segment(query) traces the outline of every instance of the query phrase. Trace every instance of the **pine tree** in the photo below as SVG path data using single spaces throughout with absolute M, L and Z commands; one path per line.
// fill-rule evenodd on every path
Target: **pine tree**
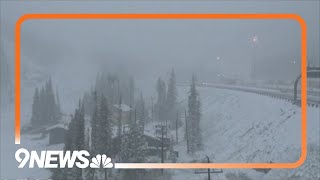
M 122 157 L 126 162 L 133 163 L 141 163 L 146 161 L 146 154 L 147 145 L 144 136 L 139 127 L 138 124 L 134 124 L 134 126 L 129 129 L 129 131 L 124 134 L 121 149 L 121 153 Z M 122 171 L 122 179 L 127 179 L 136 180 L 141 179 L 140 176 L 142 175 L 141 171 L 137 170 L 124 170 L 126 171 Z
M 167 98 L 166 96 L 167 117 L 170 123 L 171 123 L 171 127 L 175 127 L 176 114 L 177 109 L 176 104 L 177 106 L 177 96 L 176 79 L 174 69 L 172 69 L 170 76 L 169 82 L 168 85 Z
M 40 108 L 40 99 L 38 87 L 37 89 L 36 87 L 33 99 L 32 110 L 32 112 L 31 125 L 35 127 L 35 126 L 39 126 L 40 119 L 40 117 L 41 119 L 39 110 Z
M 121 152 L 122 150 L 122 158 L 127 162 L 143 162 L 146 160 L 145 157 L 145 151 L 147 147 L 146 144 L 143 134 L 138 126 L 139 125 L 135 125 L 124 134 L 123 138 Z
M 61 119 L 62 116 L 61 111 L 61 107 L 59 93 L 57 88 L 56 93 L 56 106 L 55 110 L 56 108 L 55 113 L 55 118 L 57 119 Z
M 61 119 L 61 115 L 60 102 L 57 91 L 57 100 L 56 98 L 54 93 L 53 93 L 51 77 L 45 84 L 45 85 L 41 87 L 40 91 L 36 88 L 33 100 L 31 121 L 31 125 L 36 128 L 39 127 L 47 125 L 51 125 L 56 123 Z
M 85 148 L 85 126 L 84 111 L 84 107 L 80 100 L 79 103 L 78 109 L 76 109 L 75 114 L 76 128 L 76 132 L 75 143 L 76 147 L 74 147 L 78 150 L 81 150 Z
M 100 137 L 102 146 L 100 150 L 99 149 L 100 153 L 108 154 L 108 153 L 112 152 L 111 146 L 112 142 L 112 130 L 111 123 L 110 114 L 106 98 L 103 96 L 102 98 L 101 96 L 100 111 L 99 115 L 100 115 L 99 119 L 100 123 L 99 132 Z
M 145 102 L 142 92 L 141 92 L 139 100 L 137 101 L 136 108 L 136 117 L 138 122 L 138 126 L 139 126 L 143 134 L 144 131 L 144 128 L 147 120 L 148 114 L 148 112 L 145 105 Z
M 51 77 L 47 82 L 45 86 L 45 91 L 46 107 L 46 111 L 48 114 L 47 119 L 49 124 L 53 124 L 57 122 L 56 110 L 56 106 L 55 99 L 53 91 Z
M 134 97 L 135 91 L 135 82 L 133 77 L 130 77 L 129 82 L 129 104 L 131 107 L 134 103 L 135 95 Z
M 187 117 L 188 122 L 188 126 L 189 144 L 189 151 L 193 153 L 201 148 L 202 142 L 200 127 L 201 110 L 200 107 L 200 100 L 199 95 L 196 89 L 196 78 L 193 74 L 190 89 L 190 94 L 188 98 L 188 119 Z
M 38 108 L 40 119 L 39 124 L 40 126 L 44 125 L 48 123 L 48 119 L 47 114 L 48 116 L 47 109 L 46 100 L 46 96 L 44 87 L 41 87 L 40 94 L 40 101 L 39 110 Z
M 99 107 L 97 94 L 98 93 L 94 92 L 94 99 L 95 103 L 94 110 L 92 115 L 91 124 L 91 150 L 93 154 L 97 154 L 99 149 L 99 133 L 98 135 L 99 127 Z
M 90 147 L 91 139 L 91 133 L 90 128 L 87 128 L 85 135 L 85 143 L 84 147 L 86 147 L 83 149 L 89 152 L 91 152 L 91 146 Z M 94 177 L 95 169 L 91 168 L 87 168 L 83 171 L 85 172 L 84 175 L 85 179 L 89 180 L 94 179 Z M 88 158 L 91 159 L 92 159 L 94 155 L 91 153 L 90 154 L 92 155 Z
M 84 111 L 84 107 L 80 100 L 79 102 L 79 106 L 75 111 L 74 115 L 71 116 L 71 120 L 68 127 L 68 132 L 67 130 L 64 149 L 65 153 L 67 151 L 82 150 L 86 148 L 85 145 L 85 128 Z M 52 179 L 59 180 L 65 180 L 82 179 L 82 169 L 75 167 L 72 168 L 56 169 L 53 170 Z
M 105 97 L 106 96 L 101 95 L 99 102 L 97 97 L 95 98 L 97 102 L 94 110 L 94 114 L 93 114 L 91 123 L 92 129 L 91 141 L 92 143 L 92 151 L 91 149 L 92 154 L 105 154 L 110 156 L 110 152 L 112 152 L 111 146 L 112 142 L 112 130 L 111 123 L 110 114 L 107 101 Z M 94 172 L 90 171 L 89 170 L 90 176 L 94 176 Z M 107 176 L 107 172 L 105 169 L 105 176 Z
M 156 87 L 158 96 L 157 97 L 156 110 L 157 119 L 162 122 L 166 121 L 166 85 L 164 81 L 160 78 L 159 78 L 157 82 L 157 86 Z
M 76 109 L 74 117 L 75 121 L 75 129 L 74 146 L 73 148 L 76 150 L 83 150 L 85 147 L 85 126 L 84 111 L 84 107 L 80 100 L 79 102 L 79 106 L 77 110 Z M 82 169 L 75 167 L 75 175 L 77 178 L 78 179 L 82 179 Z
M 122 139 L 122 107 L 121 109 L 122 105 L 122 98 L 121 94 L 119 98 L 118 109 L 117 130 L 117 136 L 115 145 L 115 149 L 114 154 L 117 154 L 119 158 L 120 160 L 121 158 L 121 154 L 119 153 L 121 149 Z

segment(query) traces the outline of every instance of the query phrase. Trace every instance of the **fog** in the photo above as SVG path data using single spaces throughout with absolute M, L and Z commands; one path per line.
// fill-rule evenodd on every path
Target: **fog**
M 63 115 L 64 120 L 69 120 L 84 93 L 91 93 L 89 99 L 96 101 L 93 88 L 99 83 L 102 91 L 108 88 L 109 98 L 113 100 L 111 108 L 115 109 L 115 102 L 121 104 L 122 93 L 119 89 L 120 83 L 113 79 L 109 83 L 107 88 L 102 82 L 111 77 L 127 76 L 121 91 L 129 94 L 130 103 L 126 102 L 131 113 L 131 106 L 140 96 L 142 91 L 146 102 L 148 125 L 147 129 L 154 130 L 154 120 L 153 109 L 155 101 L 160 101 L 160 89 L 166 94 L 166 84 L 173 75 L 169 73 L 174 69 L 179 98 L 172 104 L 179 104 L 177 109 L 167 107 L 167 96 L 159 115 L 167 114 L 169 110 L 177 110 L 178 117 L 172 112 L 171 120 L 181 119 L 181 131 L 177 148 L 184 159 L 191 160 L 185 151 L 183 122 L 188 118 L 183 112 L 188 108 L 189 86 L 192 74 L 196 75 L 197 82 L 204 86 L 218 82 L 216 87 L 199 87 L 199 94 L 194 91 L 194 97 L 200 94 L 202 106 L 195 102 L 203 115 L 201 122 L 205 145 L 222 153 L 217 158 L 222 162 L 230 155 L 236 157 L 231 151 L 223 152 L 233 149 L 228 146 L 216 146 L 213 140 L 217 139 L 217 143 L 236 145 L 243 141 L 249 144 L 243 157 L 239 154 L 237 161 L 246 162 L 253 160 L 260 161 L 256 152 L 260 152 L 263 157 L 273 151 L 271 158 L 267 157 L 262 161 L 271 162 L 277 160 L 291 161 L 300 155 L 299 133 L 300 129 L 300 107 L 293 104 L 290 99 L 278 100 L 272 93 L 289 95 L 293 94 L 292 83 L 300 73 L 301 49 L 300 28 L 298 22 L 291 20 L 180 20 L 174 19 L 158 20 L 109 20 L 50 20 L 29 20 L 23 23 L 21 34 L 21 128 L 30 127 L 34 106 L 35 88 L 50 86 L 49 96 L 54 93 L 61 101 L 61 110 L 56 114 Z M 1 138 L 1 160 L 0 177 L 13 178 L 23 178 L 31 176 L 48 177 L 48 172 L 28 169 L 17 169 L 17 163 L 14 159 L 14 152 L 22 146 L 14 145 L 14 81 L 15 23 L 23 14 L 38 13 L 287 13 L 300 15 L 307 22 L 308 40 L 308 65 L 319 66 L 319 1 L 278 1 L 272 0 L 265 2 L 251 0 L 247 1 L 164 1 L 119 1 L 94 1 L 90 2 L 60 1 L 30 1 L 26 2 L 14 1 L 0 1 L 1 93 Z M 311 120 L 309 138 L 312 145 L 319 148 L 318 117 L 320 111 L 312 106 L 307 113 Z M 41 143 L 31 135 L 22 133 L 22 144 L 28 148 L 48 148 L 47 139 L 41 139 Z M 265 127 L 270 127 L 265 136 L 247 133 L 253 128 L 265 131 Z M 271 95 L 267 93 L 262 96 L 257 85 L 264 85 L 270 81 L 265 90 L 271 87 Z M 100 72 L 117 74 L 119 76 L 106 76 L 100 83 L 95 82 Z M 318 86 L 310 88 L 312 98 L 316 98 L 319 106 L 319 89 Z M 312 165 L 301 175 L 309 174 L 308 169 L 316 174 L 318 168 Z M 161 76 L 165 85 L 156 89 L 157 80 Z M 243 140 L 232 132 L 240 132 L 249 137 Z M 319 151 L 315 149 L 310 159 L 315 161 Z M 283 148 L 273 149 L 275 142 Z M 48 104 L 44 100 L 39 108 Z M 274 179 L 278 174 L 266 178 Z M 237 81 L 232 83 L 224 79 Z M 264 142 L 257 146 L 255 142 Z M 213 121 L 219 126 L 212 126 Z M 295 135 L 289 137 L 287 132 Z M 258 138 L 253 142 L 252 137 Z
M 289 61 L 294 59 L 298 60 L 300 56 L 299 51 L 300 47 L 299 28 L 297 22 L 283 21 L 235 21 L 207 20 L 194 21 L 164 20 L 151 21 L 143 20 L 122 20 L 118 21 L 110 20 L 91 21 L 32 21 L 24 23 L 22 34 L 26 32 L 22 41 L 22 50 L 27 56 L 38 64 L 51 66 L 61 64 L 77 64 L 77 69 L 83 67 L 84 72 L 93 71 L 86 66 L 78 66 L 79 63 L 94 64 L 101 68 L 110 70 L 120 67 L 124 67 L 131 74 L 144 81 L 147 73 L 149 78 L 159 76 L 174 67 L 183 80 L 190 78 L 187 73 L 198 72 L 198 76 L 205 79 L 209 79 L 219 73 L 238 75 L 244 78 L 250 71 L 253 53 L 257 50 L 257 60 L 263 60 L 271 54 L 279 61 Z M 258 39 L 256 50 L 249 38 L 257 34 Z M 31 39 L 27 33 L 32 32 Z
M 61 92 L 62 96 L 69 97 L 65 92 L 78 92 L 79 96 L 92 87 L 96 76 L 99 72 L 107 72 L 133 75 L 138 88 L 148 96 L 154 96 L 156 80 L 160 77 L 167 81 L 169 73 L 173 67 L 176 72 L 178 83 L 190 82 L 192 72 L 196 74 L 200 82 L 212 82 L 222 77 L 233 79 L 247 80 L 252 78 L 253 73 L 257 80 L 281 80 L 292 82 L 300 72 L 301 45 L 299 24 L 292 20 L 124 20 L 29 20 L 23 23 L 21 34 L 21 41 L 22 83 L 31 84 L 31 90 L 51 77 L 54 83 Z M 306 1 L 302 2 L 295 1 L 267 2 L 251 1 L 241 3 L 232 1 L 222 2 L 187 2 L 183 3 L 175 2 L 115 2 L 111 1 L 101 2 L 64 2 L 60 1 L 44 3 L 36 1 L 27 3 L 3 1 L 1 5 L 1 45 L 5 48 L 2 53 L 8 66 L 10 76 L 3 73 L 3 77 L 13 78 L 14 38 L 14 29 L 17 19 L 24 14 L 29 13 L 297 13 L 305 20 L 308 26 L 308 60 L 310 65 L 319 65 L 319 26 L 316 25 L 319 20 L 319 8 L 318 3 Z M 31 97 L 27 91 L 30 86 L 22 85 L 22 92 L 26 92 L 24 96 L 28 102 Z
M 262 62 L 263 66 L 280 69 L 275 76 L 272 72 L 266 79 L 281 79 L 290 80 L 299 72 L 300 52 L 300 29 L 297 22 L 290 20 L 32 20 L 24 23 L 22 29 L 22 61 L 31 61 L 38 65 L 49 69 L 49 74 L 83 74 L 84 78 L 91 74 L 95 74 L 101 70 L 126 72 L 133 75 L 141 83 L 152 82 L 159 76 L 166 76 L 172 67 L 176 69 L 178 81 L 183 82 L 189 80 L 192 72 L 196 73 L 201 80 L 209 81 L 220 73 L 230 77 L 249 78 L 253 60 L 258 64 Z M 230 1 L 226 2 L 209 2 L 195 3 L 189 2 L 182 4 L 175 2 L 155 2 L 158 6 L 145 2 L 131 3 L 119 2 L 97 2 L 98 6 L 94 3 L 76 3 L 76 6 L 67 2 L 54 2 L 44 5 L 40 2 L 30 2 L 26 8 L 23 3 L 7 2 L 2 2 L 2 13 L 1 20 L 4 24 L 3 39 L 9 42 L 13 41 L 13 26 L 18 17 L 25 13 L 34 13 L 49 12 L 54 13 L 69 12 L 84 12 L 80 9 L 90 9 L 89 13 L 108 13 L 135 12 L 146 13 L 150 12 L 167 13 L 173 12 L 216 13 L 240 12 L 251 13 L 259 12 L 278 13 L 298 13 L 308 22 L 309 54 L 309 61 L 313 64 L 317 64 L 319 57 L 318 47 L 319 37 L 319 27 L 310 22 L 320 22 L 316 12 L 317 7 L 310 2 L 278 2 L 275 7 L 275 2 L 253 2 L 237 3 Z M 252 37 L 258 37 L 258 42 L 252 42 Z M 75 64 L 77 68 L 69 68 Z M 297 62 L 294 66 L 292 62 Z

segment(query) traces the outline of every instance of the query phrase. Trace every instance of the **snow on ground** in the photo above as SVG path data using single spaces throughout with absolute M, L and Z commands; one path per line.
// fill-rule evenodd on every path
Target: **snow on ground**
M 201 96 L 202 108 L 202 119 L 201 124 L 204 149 L 191 156 L 186 154 L 186 145 L 183 141 L 175 147 L 180 153 L 179 162 L 204 161 L 206 154 L 215 162 L 285 162 L 295 162 L 300 157 L 301 127 L 301 108 L 285 101 L 273 99 L 269 97 L 236 91 L 218 89 L 207 87 L 199 87 L 198 90 Z M 300 176 L 313 178 L 320 178 L 320 173 L 318 172 L 320 160 L 317 152 L 319 152 L 319 121 L 320 109 L 308 107 L 308 157 L 306 163 L 300 168 L 293 170 L 272 170 L 267 174 L 261 173 L 254 170 L 225 170 L 223 174 L 215 174 L 211 176 L 221 179 L 228 177 L 232 179 L 232 175 L 237 176 L 246 176 L 253 179 L 282 179 L 286 177 L 295 177 L 299 179 Z M 206 174 L 202 175 L 195 175 L 193 170 L 180 170 L 175 172 L 174 179 L 190 179 L 205 178 Z M 182 102 L 186 103 L 186 96 L 187 88 L 181 88 L 179 94 L 185 97 L 181 97 Z M 180 139 L 184 138 L 182 133 Z
M 204 161 L 204 157 L 207 155 L 215 162 L 293 162 L 297 160 L 300 154 L 301 114 L 300 108 L 288 102 L 254 94 L 236 91 L 218 89 L 207 87 L 198 88 L 201 97 L 202 107 L 202 116 L 201 124 L 204 149 L 193 156 L 186 154 L 186 145 L 184 140 L 184 128 L 179 128 L 179 142 L 174 149 L 179 151 L 179 162 L 185 162 Z M 308 107 L 308 156 L 304 165 L 297 169 L 289 170 L 272 170 L 267 174 L 262 173 L 249 169 L 245 170 L 227 169 L 221 174 L 212 174 L 212 179 L 233 179 L 237 178 L 248 179 L 282 179 L 286 178 L 307 179 L 319 179 L 320 175 L 318 171 L 320 167 L 320 160 L 318 154 L 320 150 L 319 145 L 319 121 L 320 109 Z M 34 140 L 38 138 L 30 135 L 22 135 L 22 145 L 13 145 L 14 139 L 3 139 L 1 146 L 2 153 L 1 158 L 2 176 L 6 178 L 24 178 L 28 177 L 47 178 L 50 176 L 50 172 L 46 170 L 32 169 L 17 169 L 18 164 L 14 159 L 14 152 L 21 147 L 31 150 L 52 149 L 62 149 L 62 147 L 57 146 L 47 146 L 48 139 Z M 172 179 L 183 180 L 191 179 L 193 180 L 200 179 L 206 179 L 207 174 L 196 175 L 193 170 L 165 170 L 172 173 Z M 13 137 L 13 129 L 8 127 L 14 127 L 13 120 L 13 107 L 11 106 L 1 115 L 1 119 L 6 121 L 6 128 L 2 127 L 1 135 L 7 137 Z M 188 88 L 179 88 L 180 101 L 182 105 L 186 104 Z M 148 134 L 153 134 L 152 129 L 146 129 Z M 153 122 L 149 127 L 155 127 Z

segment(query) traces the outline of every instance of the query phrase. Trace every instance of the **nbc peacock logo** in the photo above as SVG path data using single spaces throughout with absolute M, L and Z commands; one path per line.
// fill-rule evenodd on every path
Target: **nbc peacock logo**
M 100 168 L 102 165 L 102 168 L 111 168 L 113 167 L 113 163 L 111 163 L 111 158 L 106 156 L 105 154 L 99 155 L 101 154 L 97 154 L 96 156 L 92 158 L 90 165 L 91 168 Z
M 90 160 L 90 154 L 87 150 L 73 151 L 41 151 L 38 155 L 38 151 L 33 151 L 29 152 L 27 149 L 21 148 L 16 151 L 15 157 L 19 164 L 18 168 L 22 168 L 29 164 L 28 168 L 34 168 L 36 164 L 40 168 L 73 168 L 75 164 L 79 168 L 88 168 L 86 167 L 95 168 L 113 168 L 113 164 L 111 158 L 104 154 L 98 154 Z

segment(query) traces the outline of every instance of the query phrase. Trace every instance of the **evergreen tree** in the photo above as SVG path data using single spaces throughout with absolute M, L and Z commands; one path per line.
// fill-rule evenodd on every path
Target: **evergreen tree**
M 135 95 L 134 97 L 135 91 L 135 85 L 134 78 L 132 77 L 130 77 L 129 82 L 129 104 L 131 107 L 134 103 Z
M 75 111 L 74 115 L 71 116 L 71 120 L 68 127 L 68 132 L 67 130 L 64 149 L 65 153 L 67 151 L 81 150 L 85 149 L 85 127 L 84 112 L 83 103 L 82 105 L 80 101 L 78 107 Z M 52 169 L 52 176 L 51 178 L 55 180 L 75 180 L 73 179 L 81 180 L 82 178 L 82 169 L 75 167 L 71 168 L 57 169 Z
M 144 138 L 143 134 L 138 126 L 139 125 L 133 125 L 135 126 L 131 128 L 124 134 L 123 138 L 121 152 L 122 150 L 122 158 L 127 162 L 144 162 L 146 159 L 145 152 L 147 145 L 146 147 L 146 142 Z
M 91 124 L 91 150 L 93 154 L 97 154 L 99 149 L 100 144 L 99 137 L 99 128 L 100 124 L 99 119 L 99 107 L 97 94 L 98 93 L 94 92 L 94 100 L 95 102 L 94 111 L 92 115 Z
M 147 120 L 148 114 L 148 112 L 145 105 L 145 101 L 142 93 L 141 91 L 140 97 L 137 102 L 136 107 L 136 117 L 138 121 L 138 125 L 140 128 L 143 134 L 144 131 L 144 128 Z
M 44 87 L 41 87 L 40 94 L 40 105 L 38 110 L 36 111 L 39 111 L 40 115 L 40 119 L 39 126 L 40 126 L 44 125 L 48 123 L 48 119 L 50 119 L 46 116 L 48 115 L 47 110 L 47 106 L 46 102 L 47 102 L 46 98 L 45 89 Z
M 120 150 L 121 150 L 122 138 L 122 107 L 121 109 L 122 105 L 122 99 L 121 94 L 119 98 L 118 109 L 117 130 L 117 136 L 115 144 L 115 149 L 114 154 L 118 155 L 119 159 L 121 159 L 121 154 L 119 154 Z
M 82 105 L 80 100 L 79 102 L 79 106 L 77 110 L 75 112 L 74 119 L 75 121 L 74 126 L 75 124 L 75 129 L 74 146 L 73 148 L 76 150 L 81 150 L 85 149 L 85 125 L 84 112 L 84 108 L 83 103 Z M 82 169 L 80 168 L 74 167 L 75 175 L 76 179 L 82 179 Z
M 90 144 L 91 140 L 90 138 L 91 136 L 90 129 L 89 127 L 86 131 L 85 136 L 85 150 L 88 150 L 86 151 L 91 152 L 91 147 Z M 89 180 L 94 179 L 94 177 L 95 169 L 91 168 L 88 168 L 84 170 L 85 174 L 84 175 L 85 179 Z M 89 159 L 92 159 L 94 155 L 91 153 L 91 155 Z
M 187 117 L 188 125 L 189 147 L 189 151 L 193 153 L 201 148 L 202 142 L 200 127 L 201 110 L 200 109 L 200 100 L 199 95 L 196 89 L 196 78 L 193 74 L 190 89 L 190 94 L 188 98 L 188 119 Z
M 112 130 L 111 123 L 110 114 L 106 98 L 104 96 L 102 97 L 101 98 L 100 111 L 99 116 L 100 114 L 99 120 L 100 122 L 99 133 L 101 141 L 100 142 L 102 145 L 101 149 L 98 151 L 101 153 L 107 154 L 111 152 L 112 152 L 111 146 L 112 142 Z
M 40 110 L 39 112 L 40 106 L 40 97 L 38 88 L 36 88 L 35 91 L 33 99 L 32 109 L 32 113 L 31 124 L 33 126 L 38 126 L 40 121 Z
M 98 96 L 96 91 L 94 91 L 94 107 L 91 122 L 91 145 L 90 154 L 98 154 L 101 149 L 101 141 L 99 133 L 99 129 L 100 123 L 99 119 L 100 115 L 98 99 Z M 93 170 L 89 170 L 87 176 L 91 176 L 94 180 L 96 170 L 92 169 Z
M 41 87 L 40 92 L 36 87 L 33 100 L 31 122 L 32 127 L 36 127 L 35 128 L 47 125 L 51 125 L 57 123 L 61 118 L 60 99 L 59 101 L 58 93 L 57 95 L 57 100 L 56 98 L 54 93 L 53 93 L 51 77 L 45 84 L 45 85 Z
M 56 107 L 55 99 L 53 91 L 51 77 L 47 82 L 45 86 L 45 96 L 46 106 L 47 118 L 49 124 L 53 124 L 57 122 L 58 118 L 57 120 Z
M 156 108 L 156 115 L 158 120 L 162 122 L 166 121 L 166 85 L 164 81 L 160 78 L 159 78 L 157 82 L 157 86 L 156 87 L 158 96 L 157 97 L 157 101 L 155 106 Z
M 56 119 L 61 119 L 62 116 L 61 111 L 61 107 L 59 93 L 57 88 L 56 93 L 56 112 L 55 113 Z
M 84 107 L 85 109 L 85 114 L 88 115 L 92 116 L 94 109 L 95 105 L 94 98 L 94 94 L 93 89 L 92 91 L 84 93 L 83 100 Z
M 92 134 L 91 138 L 92 146 L 92 154 L 105 154 L 110 156 L 110 152 L 112 152 L 111 146 L 112 142 L 112 129 L 111 124 L 110 113 L 108 108 L 108 104 L 106 98 L 102 94 L 99 102 L 97 98 L 95 98 L 97 101 L 96 105 L 92 119 Z M 105 172 L 105 176 L 107 176 L 106 173 L 106 169 Z M 93 173 L 91 172 L 89 171 L 89 173 Z
M 174 69 L 172 69 L 170 76 L 169 82 L 168 84 L 168 88 L 166 100 L 167 113 L 167 117 L 171 125 L 171 127 L 175 127 L 175 123 L 177 111 L 177 106 L 176 108 L 177 102 L 177 96 L 176 79 Z
M 76 127 L 75 145 L 77 150 L 81 150 L 85 148 L 85 126 L 84 111 L 84 107 L 80 100 L 78 109 L 76 109 L 75 113 L 74 118 L 76 122 L 75 125 L 76 125 L 75 129 Z
M 121 149 L 121 153 L 122 157 L 126 162 L 133 163 L 141 163 L 146 161 L 146 153 L 147 145 L 144 136 L 139 127 L 137 123 L 134 126 L 129 129 L 129 131 L 124 134 Z M 124 170 L 126 171 L 122 171 L 122 179 L 125 179 L 138 180 L 142 178 L 140 177 L 143 173 L 140 172 L 142 171 L 136 170 Z

